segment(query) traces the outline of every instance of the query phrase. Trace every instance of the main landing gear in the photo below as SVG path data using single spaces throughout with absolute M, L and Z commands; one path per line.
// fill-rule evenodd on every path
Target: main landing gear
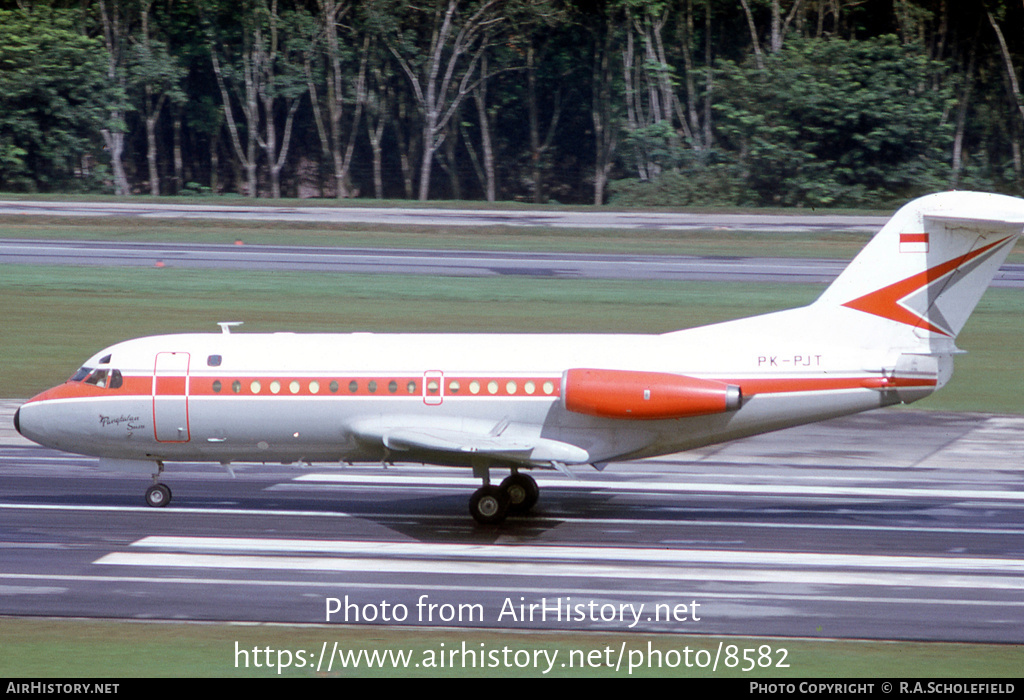
M 477 522 L 488 525 L 501 523 L 509 514 L 521 514 L 530 510 L 536 503 L 539 497 L 539 488 L 535 480 L 528 475 L 513 470 L 512 474 L 501 482 L 499 486 L 489 484 L 489 475 L 484 471 L 484 486 L 473 493 L 469 502 L 470 513 Z

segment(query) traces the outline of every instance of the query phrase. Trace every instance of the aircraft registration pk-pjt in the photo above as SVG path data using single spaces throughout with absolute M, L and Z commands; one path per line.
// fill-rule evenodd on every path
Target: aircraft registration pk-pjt
M 100 458 L 100 466 L 153 475 L 145 500 L 152 506 L 166 506 L 172 494 L 158 479 L 169 462 L 411 462 L 470 467 L 483 484 L 470 498 L 470 513 L 481 523 L 496 523 L 533 507 L 539 487 L 525 470 L 590 465 L 656 456 L 923 398 L 944 385 L 952 374 L 955 339 L 1024 228 L 1024 199 L 985 193 L 949 192 L 925 196 L 902 207 L 820 297 L 809 306 L 658 335 L 514 334 L 313 334 L 232 332 L 226 323 L 219 332 L 148 337 L 118 343 L 95 354 L 66 382 L 30 399 L 14 414 L 17 431 L 44 446 Z M 491 484 L 491 469 L 510 473 L 499 485 Z

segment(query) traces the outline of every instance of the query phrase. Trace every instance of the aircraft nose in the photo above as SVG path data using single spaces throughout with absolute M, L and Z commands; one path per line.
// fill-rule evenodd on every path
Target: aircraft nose
M 20 420 L 20 407 L 15 411 L 13 422 L 14 422 L 14 426 L 17 432 L 21 435 Z

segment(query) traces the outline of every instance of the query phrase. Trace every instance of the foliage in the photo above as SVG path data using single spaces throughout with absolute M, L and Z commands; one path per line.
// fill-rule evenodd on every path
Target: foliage
M 102 149 L 100 131 L 109 116 L 109 106 L 118 96 L 106 75 L 107 55 L 101 42 L 78 32 L 79 13 L 42 7 L 30 12 L 22 10 L 0 11 L 0 188 L 8 190 L 78 191 L 99 189 L 105 171 L 99 159 Z
M 0 0 L 0 190 L 74 191 L 114 185 L 119 192 L 173 193 L 193 182 L 215 193 L 246 193 L 256 196 L 432 196 L 574 202 L 604 201 L 606 185 L 616 203 L 884 206 L 920 192 L 955 186 L 1024 194 L 1023 5 L 1002 0 L 983 3 L 864 0 L 749 0 L 726 3 L 701 0 L 298 0 Z
M 703 158 L 697 158 L 691 153 L 683 155 L 674 168 L 651 180 L 645 181 L 631 178 L 613 181 L 610 185 L 610 203 L 615 205 L 652 207 L 661 206 L 708 206 L 750 204 L 747 200 L 748 193 L 743 182 L 742 171 L 734 161 L 723 158 L 721 154 L 712 153 Z
M 725 62 L 719 67 L 722 96 L 716 104 L 716 133 L 727 150 L 738 154 L 744 182 L 756 204 L 821 206 L 839 204 L 859 206 L 884 205 L 943 187 L 949 180 L 952 125 L 943 118 L 951 106 L 952 94 L 948 87 L 935 87 L 933 77 L 938 68 L 916 46 L 902 46 L 893 36 L 860 41 L 833 39 L 791 41 L 781 52 L 765 58 L 763 70 L 748 62 L 740 66 Z

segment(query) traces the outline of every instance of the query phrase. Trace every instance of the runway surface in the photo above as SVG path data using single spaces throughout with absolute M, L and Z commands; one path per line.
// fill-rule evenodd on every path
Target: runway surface
M 827 284 L 843 270 L 849 261 L 821 259 L 660 255 L 590 254 L 502 251 L 473 251 L 285 246 L 107 242 L 95 241 L 43 241 L 8 239 L 0 241 L 0 264 L 65 265 L 148 267 L 160 266 L 195 269 L 230 269 L 379 274 L 406 274 L 479 277 L 510 275 L 555 278 L 769 282 Z M 1024 289 L 1024 264 L 1004 264 L 990 286 Z
M 1024 417 L 892 410 L 845 418 L 661 459 L 611 466 L 604 472 L 540 473 L 541 498 L 533 514 L 491 528 L 475 525 L 465 504 L 476 483 L 466 471 L 415 466 L 334 468 L 236 465 L 237 479 L 213 465 L 172 465 L 162 479 L 175 493 L 166 510 L 143 506 L 144 478 L 99 472 L 91 460 L 33 447 L 10 429 L 14 401 L 0 405 L 0 610 L 2 615 L 324 623 L 331 599 L 338 601 L 331 623 L 390 624 L 522 630 L 538 629 L 1024 643 Z

